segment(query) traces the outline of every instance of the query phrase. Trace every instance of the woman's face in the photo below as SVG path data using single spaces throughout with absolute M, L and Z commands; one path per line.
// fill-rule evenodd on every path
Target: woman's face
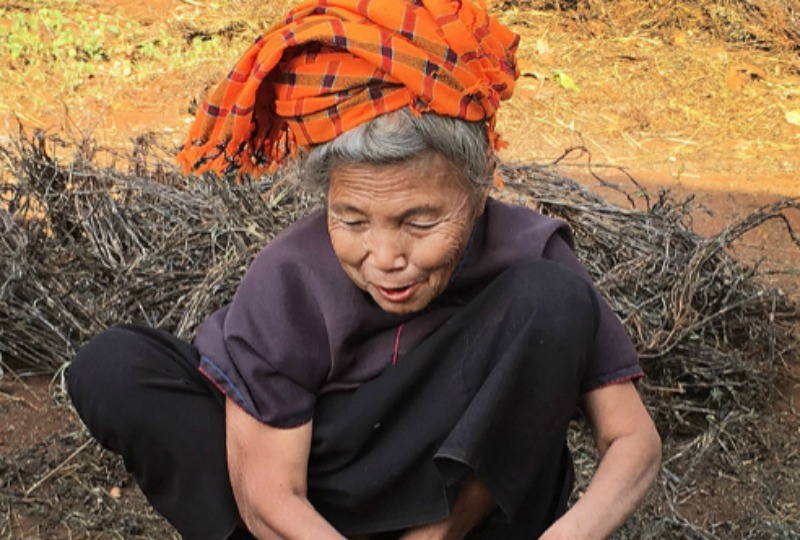
M 477 197 L 467 181 L 439 154 L 429 153 L 408 163 L 394 165 L 340 164 L 331 171 L 328 202 L 328 226 L 333 248 L 345 272 L 358 287 L 367 292 L 384 311 L 400 314 L 415 312 L 423 309 L 445 289 L 467 244 L 474 223 L 482 211 L 487 196 Z

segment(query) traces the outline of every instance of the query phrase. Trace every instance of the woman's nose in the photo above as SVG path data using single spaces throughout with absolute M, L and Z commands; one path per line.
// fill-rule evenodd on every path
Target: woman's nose
M 373 230 L 370 235 L 369 256 L 374 267 L 379 270 L 386 272 L 399 270 L 405 268 L 407 261 L 405 242 L 400 231 L 386 230 Z

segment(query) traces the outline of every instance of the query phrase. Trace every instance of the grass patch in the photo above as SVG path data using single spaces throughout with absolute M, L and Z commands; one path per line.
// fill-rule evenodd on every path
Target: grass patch
M 74 91 L 86 77 L 101 74 L 116 76 L 143 76 L 163 72 L 165 62 L 173 69 L 190 67 L 210 55 L 221 55 L 219 36 L 204 34 L 187 38 L 171 33 L 163 27 L 152 29 L 119 14 L 109 14 L 96 11 L 92 6 L 82 5 L 77 0 L 57 1 L 35 0 L 30 3 L 0 9 L 0 54 L 10 60 L 3 68 L 4 77 L 44 83 L 54 76 L 60 76 L 63 89 Z
M 113 7 L 105 6 L 105 11 L 98 6 L 73 0 L 22 0 L 0 10 L 0 113 L 11 113 L 25 121 L 46 113 L 52 114 L 54 105 L 70 109 L 81 109 L 88 100 L 105 101 L 119 91 L 133 87 L 142 88 L 157 78 L 172 74 L 192 73 L 210 59 L 230 57 L 226 47 L 233 37 L 231 33 L 192 30 L 188 33 L 180 26 L 178 17 L 146 24 Z M 217 2 L 203 7 L 210 12 L 226 8 L 227 2 Z

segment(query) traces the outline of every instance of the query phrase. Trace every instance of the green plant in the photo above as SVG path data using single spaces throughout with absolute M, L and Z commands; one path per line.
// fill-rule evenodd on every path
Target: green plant
M 0 115 L 11 114 L 36 125 L 45 113 L 53 114 L 56 108 L 64 110 L 81 110 L 89 102 L 110 102 L 119 88 L 146 88 L 154 78 L 170 74 L 179 77 L 215 62 L 225 65 L 245 46 L 226 47 L 232 41 L 245 38 L 234 32 L 214 31 L 193 33 L 174 20 L 162 19 L 154 23 L 143 23 L 108 4 L 99 5 L 78 0 L 16 0 L 12 6 L 4 4 L 0 8 Z M 205 9 L 215 11 L 220 10 L 220 2 L 207 4 Z
M 88 11 L 79 9 L 76 3 L 65 6 L 71 11 L 50 7 L 48 2 L 34 1 L 34 7 L 26 10 L 12 11 L 8 9 L 0 9 L 0 19 L 7 23 L 0 25 L 0 55 L 10 58 L 12 71 L 31 80 L 43 80 L 47 75 L 56 73 L 63 76 L 68 89 L 74 90 L 86 76 L 95 74 L 98 65 L 123 52 L 124 48 L 114 38 L 120 34 L 120 21 L 105 14 L 96 15 Z M 134 29 L 134 24 L 128 21 L 127 30 Z

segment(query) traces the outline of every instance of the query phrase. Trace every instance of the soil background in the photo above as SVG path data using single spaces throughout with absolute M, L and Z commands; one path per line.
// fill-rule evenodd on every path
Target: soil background
M 795 28 L 800 27 L 800 7 L 785 7 L 788 27 L 755 28 L 724 14 L 727 2 L 712 3 L 719 11 L 699 12 L 701 3 L 655 2 L 646 14 L 637 2 L 554 2 L 496 1 L 491 6 L 499 18 L 522 36 L 519 52 L 521 75 L 515 95 L 501 110 L 499 128 L 509 146 L 501 156 L 508 162 L 552 163 L 557 171 L 612 199 L 618 196 L 604 185 L 636 181 L 650 191 L 669 190 L 678 198 L 693 198 L 693 227 L 704 236 L 718 232 L 756 209 L 785 197 L 800 197 L 800 49 Z M 91 137 L 111 163 L 126 167 L 124 157 L 134 139 L 146 136 L 168 150 L 180 146 L 197 102 L 257 33 L 276 20 L 286 6 L 277 2 L 228 2 L 97 0 L 84 3 L 52 2 L 59 10 L 97 26 L 133 21 L 138 42 L 119 48 L 98 60 L 102 68 L 77 77 L 42 65 L 36 68 L 41 76 L 23 84 L 24 63 L 0 57 L 0 141 L 10 141 L 21 124 L 67 138 Z M 0 498 L 13 499 L 25 509 L 0 515 L 0 538 L 168 538 L 173 534 L 147 506 L 119 461 L 89 440 L 65 401 L 58 374 L 6 370 L 0 378 Z M 703 470 L 692 493 L 675 504 L 681 516 L 695 527 L 699 538 L 774 538 L 751 523 L 754 516 L 780 514 L 790 530 L 787 537 L 800 539 L 800 420 L 795 406 L 800 403 L 799 360 L 786 364 L 781 382 L 782 398 L 768 406 L 773 413 L 759 422 L 763 444 L 747 474 L 735 477 L 713 469 Z M 761 279 L 800 302 L 800 251 L 782 223 L 773 222 L 749 233 L 731 249 L 744 264 L 761 264 Z M 0 24 L 11 29 L 13 12 L 29 13 L 48 2 L 13 2 L 0 13 Z M 165 47 L 162 55 L 144 56 L 143 42 Z M 800 231 L 800 214 L 787 214 L 789 225 Z M 179 52 L 201 56 L 197 62 L 181 62 Z M 194 44 L 197 39 L 214 45 L 198 52 Z

